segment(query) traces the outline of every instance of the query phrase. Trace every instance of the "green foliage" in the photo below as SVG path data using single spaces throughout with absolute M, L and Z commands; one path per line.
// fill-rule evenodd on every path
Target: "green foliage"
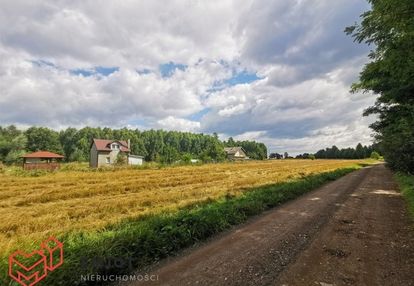
M 338 149 L 335 145 L 330 148 L 322 149 L 315 153 L 315 158 L 322 159 L 360 159 L 369 158 L 374 151 L 378 152 L 377 149 L 378 147 L 375 145 L 367 146 L 363 146 L 359 142 L 355 148 L 350 148 Z
M 300 154 L 295 157 L 297 159 L 312 159 L 312 160 L 316 159 L 315 155 L 314 154 L 304 153 L 302 154 Z M 271 156 L 275 156 L 274 154 Z
M 5 168 L 4 173 L 6 173 L 6 174 L 18 177 L 38 177 L 46 175 L 53 171 L 45 170 L 24 170 L 23 168 L 15 166 L 13 166 Z
M 379 142 L 383 156 L 390 166 L 394 169 L 414 173 L 414 80 L 414 51 L 413 47 L 414 39 L 414 0 L 369 0 L 372 6 L 371 10 L 362 14 L 362 23 L 346 28 L 346 32 L 354 37 L 355 41 L 375 45 L 375 49 L 369 55 L 371 62 L 366 64 L 360 75 L 359 81 L 352 86 L 353 91 L 373 92 L 378 96 L 375 104 L 364 112 L 364 115 L 377 114 L 378 120 L 370 126 L 375 131 L 375 138 Z
M 124 152 L 119 152 L 116 158 L 115 165 L 120 165 L 118 166 L 126 165 L 128 161 L 128 159 Z
M 88 160 L 88 159 L 85 155 L 83 151 L 75 147 L 69 154 L 70 154 L 67 161 L 74 162 L 84 162 Z
M 379 160 L 381 156 L 380 155 L 378 152 L 374 151 L 373 151 L 370 156 L 370 158 L 375 160 Z
M 21 158 L 26 152 L 22 150 L 11 150 L 4 159 L 4 163 L 8 164 L 19 163 L 23 163 L 23 159 Z
M 14 126 L 12 125 L 4 128 L 0 127 L 0 161 L 10 164 L 13 163 L 18 163 L 20 160 L 20 156 L 23 152 L 27 143 L 27 139 L 25 135 L 19 130 Z
M 354 170 L 353 167 L 301 178 L 291 182 L 260 186 L 247 191 L 240 197 L 225 197 L 217 201 L 207 200 L 203 203 L 193 205 L 174 213 L 167 213 L 131 219 L 119 224 L 107 227 L 100 232 L 92 233 L 69 234 L 59 238 L 65 244 L 65 262 L 59 270 L 52 273 L 44 281 L 44 285 L 76 285 L 79 281 L 79 272 L 83 275 L 109 273 L 114 274 L 127 273 L 137 267 L 141 268 L 173 254 L 182 249 L 247 220 L 250 217 L 295 198 L 329 181 L 334 180 Z M 114 267 L 92 266 L 85 268 L 80 265 L 80 257 L 91 258 L 96 257 L 112 257 L 133 258 L 133 269 L 127 269 L 128 265 L 121 269 Z
M 27 138 L 27 147 L 26 145 L 27 150 L 33 152 L 41 150 L 46 150 L 52 152 L 59 153 L 59 154 L 63 153 L 63 149 L 59 139 L 59 133 L 55 131 L 45 127 L 31 127 L 24 132 Z
M 192 158 L 191 154 L 186 153 L 181 157 L 181 161 L 184 163 L 191 163 Z
M 226 155 L 224 151 L 224 147 L 222 143 L 215 138 L 210 138 L 211 142 L 206 147 L 204 151 L 201 155 L 203 162 L 221 162 L 225 160 L 226 159 Z
M 408 175 L 400 172 L 395 175 L 395 177 L 400 187 L 401 192 L 406 200 L 411 217 L 414 221 L 414 176 L 412 175 Z
M 161 163 L 171 164 L 179 160 L 180 159 L 180 155 L 177 149 L 172 146 L 168 146 L 168 145 L 163 148 L 161 159 Z
M 275 153 L 270 153 L 269 155 L 269 159 L 283 159 L 283 154 L 281 154 L 274 152 Z M 300 159 L 300 154 L 299 157 Z

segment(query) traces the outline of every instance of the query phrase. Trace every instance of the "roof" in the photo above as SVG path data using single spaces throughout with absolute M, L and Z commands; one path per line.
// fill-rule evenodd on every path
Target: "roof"
M 56 158 L 56 159 L 60 158 L 60 159 L 64 158 L 64 156 L 54 153 L 47 151 L 38 151 L 36 152 L 27 154 L 21 157 L 26 158 Z
M 227 154 L 233 155 L 237 153 L 238 152 L 243 151 L 241 152 L 245 153 L 244 149 L 241 147 L 225 147 L 224 150 Z
M 110 147 L 111 144 L 114 143 L 119 143 L 120 145 L 120 150 L 123 152 L 130 152 L 130 150 L 128 147 L 128 143 L 125 141 L 112 140 L 100 139 L 93 139 L 93 145 L 94 143 L 98 151 L 108 151 L 108 152 L 112 151 Z
M 134 158 L 138 158 L 143 159 L 144 157 L 145 156 L 135 155 L 130 155 L 132 154 L 128 155 L 128 157 Z

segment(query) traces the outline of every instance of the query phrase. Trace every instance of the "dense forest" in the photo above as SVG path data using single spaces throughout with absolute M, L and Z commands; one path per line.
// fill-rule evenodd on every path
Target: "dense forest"
M 21 156 L 27 152 L 46 150 L 64 155 L 67 162 L 78 161 L 88 161 L 91 142 L 93 138 L 121 140 L 131 139 L 131 150 L 133 154 L 144 156 L 146 161 L 155 161 L 163 163 L 172 163 L 181 160 L 185 161 L 194 158 L 200 159 L 204 162 L 223 161 L 226 157 L 224 150 L 224 146 L 242 146 L 250 158 L 260 160 L 267 158 L 267 150 L 264 144 L 251 141 L 235 141 L 231 138 L 226 142 L 220 141 L 217 135 L 193 134 L 195 133 L 158 130 L 148 130 L 144 131 L 132 130 L 126 128 L 120 129 L 86 127 L 81 129 L 68 128 L 59 132 L 45 127 L 31 127 L 24 131 L 12 126 L 0 127 L 0 161 L 9 164 L 19 162 Z
M 316 158 L 325 159 L 360 159 L 373 157 L 377 157 L 378 151 L 375 145 L 368 146 L 364 146 L 360 143 L 354 148 L 344 148 L 340 149 L 333 145 L 331 148 L 322 149 L 318 151 L 314 154 Z
M 369 0 L 372 9 L 363 14 L 361 23 L 346 28 L 345 32 L 353 36 L 355 41 L 373 46 L 369 56 L 370 62 L 364 66 L 358 81 L 352 87 L 353 92 L 371 92 L 377 95 L 376 103 L 364 111 L 364 115 L 376 115 L 378 120 L 370 126 L 374 130 L 376 140 L 379 144 L 386 161 L 393 169 L 410 173 L 414 173 L 414 50 L 414 0 Z

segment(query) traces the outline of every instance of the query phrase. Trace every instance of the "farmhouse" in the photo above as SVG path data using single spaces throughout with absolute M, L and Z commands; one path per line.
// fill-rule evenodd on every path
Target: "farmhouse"
M 65 157 L 64 156 L 54 153 L 47 151 L 39 151 L 32 153 L 22 156 L 23 160 L 23 168 L 26 170 L 42 169 L 45 170 L 55 170 L 59 168 L 59 161 L 63 159 Z
M 117 162 L 119 155 L 125 155 L 126 159 L 126 164 L 133 165 L 143 165 L 143 156 L 131 155 L 130 152 L 130 140 L 126 141 L 111 140 L 101 139 L 93 139 L 90 150 L 90 166 L 95 168 L 98 167 L 111 165 Z
M 246 155 L 246 154 L 245 150 L 241 147 L 227 147 L 223 149 L 226 153 L 229 160 L 246 160 L 250 158 Z

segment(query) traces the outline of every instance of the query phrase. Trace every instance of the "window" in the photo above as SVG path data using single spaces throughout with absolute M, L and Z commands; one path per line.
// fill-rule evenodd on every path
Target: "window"
M 119 150 L 119 145 L 115 143 L 114 143 L 112 144 L 111 145 L 111 149 L 114 150 Z
M 106 163 L 109 164 L 110 164 L 110 157 L 106 157 Z

